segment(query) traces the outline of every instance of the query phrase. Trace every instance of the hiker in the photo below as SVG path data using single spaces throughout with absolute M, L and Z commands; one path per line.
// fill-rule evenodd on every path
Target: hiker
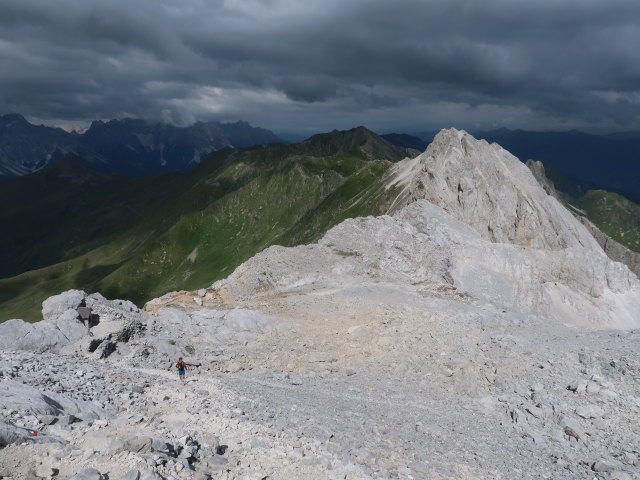
M 178 372 L 180 380 L 184 380 L 185 376 L 186 369 L 187 363 L 184 362 L 182 357 L 178 357 L 180 358 L 176 364 L 176 368 L 178 368 Z

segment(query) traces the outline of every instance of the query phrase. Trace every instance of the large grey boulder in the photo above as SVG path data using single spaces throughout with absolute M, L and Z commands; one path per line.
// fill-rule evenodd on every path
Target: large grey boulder
M 12 351 L 20 350 L 31 351 L 38 353 L 48 352 L 73 354 L 79 351 L 87 351 L 91 342 L 100 348 L 91 349 L 104 358 L 111 354 L 117 342 L 125 342 L 145 328 L 142 319 L 143 314 L 135 304 L 126 300 L 108 300 L 98 293 L 89 295 L 79 290 L 70 290 L 46 299 L 43 303 L 43 321 L 32 324 L 19 319 L 13 319 L 0 324 L 0 349 Z M 91 310 L 91 321 L 88 326 L 79 319 L 78 307 L 83 303 Z
M 104 480 L 106 477 L 99 471 L 93 468 L 88 468 L 81 471 L 74 476 L 72 480 Z
M 17 350 L 25 350 L 40 353 L 47 351 L 58 352 L 68 345 L 73 343 L 89 335 L 89 329 L 75 318 L 78 313 L 74 310 L 68 310 L 61 313 L 59 318 L 44 321 L 32 324 L 19 319 L 13 319 L 0 324 L 0 349 L 12 351 Z
M 44 320 L 54 320 L 60 317 L 65 312 L 69 310 L 75 310 L 87 296 L 86 292 L 79 290 L 70 290 L 48 298 L 42 304 L 42 314 Z
M 39 353 L 48 351 L 58 353 L 66 347 L 89 335 L 89 330 L 79 319 L 76 309 L 87 296 L 85 292 L 78 290 L 70 290 L 57 295 L 50 297 L 43 302 L 42 307 L 43 321 L 35 323 L 29 323 L 19 319 L 13 319 L 0 324 L 0 349 L 7 350 L 24 350 Z

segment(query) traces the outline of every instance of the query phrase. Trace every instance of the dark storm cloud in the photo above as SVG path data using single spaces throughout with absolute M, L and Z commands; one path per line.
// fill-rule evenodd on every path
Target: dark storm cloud
M 640 128 L 640 3 L 635 0 L 542 0 L 535 2 L 512 0 L 395 0 L 327 0 L 319 3 L 300 0 L 163 0 L 109 0 L 78 1 L 4 0 L 0 5 L 0 111 L 14 111 L 42 119 L 75 120 L 133 116 L 186 123 L 198 119 L 244 119 L 276 129 L 324 129 L 365 123 L 375 129 L 418 129 L 452 124 L 463 127 L 518 126 L 528 128 Z

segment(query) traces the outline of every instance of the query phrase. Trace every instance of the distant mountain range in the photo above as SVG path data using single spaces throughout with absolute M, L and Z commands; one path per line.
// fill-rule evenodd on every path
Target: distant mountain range
M 88 130 L 82 134 L 40 125 L 33 125 L 19 114 L 0 115 L 0 177 L 19 176 L 34 172 L 48 165 L 71 151 L 95 166 L 96 170 L 106 173 L 118 173 L 129 176 L 141 176 L 163 171 L 187 171 L 199 163 L 201 159 L 213 152 L 225 147 L 244 147 L 266 143 L 284 143 L 272 132 L 262 128 L 253 127 L 245 122 L 228 123 L 208 122 L 198 122 L 188 127 L 177 127 L 172 125 L 152 123 L 141 120 L 129 119 L 93 122 Z

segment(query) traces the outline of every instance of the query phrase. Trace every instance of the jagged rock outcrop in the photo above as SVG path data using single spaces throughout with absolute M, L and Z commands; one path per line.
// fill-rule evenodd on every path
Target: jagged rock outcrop
M 98 293 L 90 294 L 80 290 L 70 290 L 44 300 L 42 309 L 43 321 L 35 323 L 27 323 L 20 319 L 13 319 L 0 324 L 0 349 L 11 350 L 24 350 L 38 352 L 61 352 L 69 347 L 73 348 L 83 341 L 91 342 L 91 349 L 107 356 L 111 353 L 117 341 L 126 342 L 136 332 L 144 328 L 141 322 L 141 312 L 132 302 L 121 300 L 108 300 Z M 78 309 L 82 305 L 91 309 L 91 318 L 89 322 L 81 322 Z
M 540 185 L 547 193 L 555 198 L 559 201 L 562 201 L 556 189 L 553 181 L 547 177 L 544 166 L 543 162 L 529 159 L 525 163 L 536 179 Z
M 58 352 L 63 348 L 89 335 L 88 329 L 77 318 L 77 311 L 69 310 L 56 318 L 32 324 L 19 319 L 12 319 L 0 324 L 0 349 L 9 350 L 28 350 L 40 353 L 45 351 Z

